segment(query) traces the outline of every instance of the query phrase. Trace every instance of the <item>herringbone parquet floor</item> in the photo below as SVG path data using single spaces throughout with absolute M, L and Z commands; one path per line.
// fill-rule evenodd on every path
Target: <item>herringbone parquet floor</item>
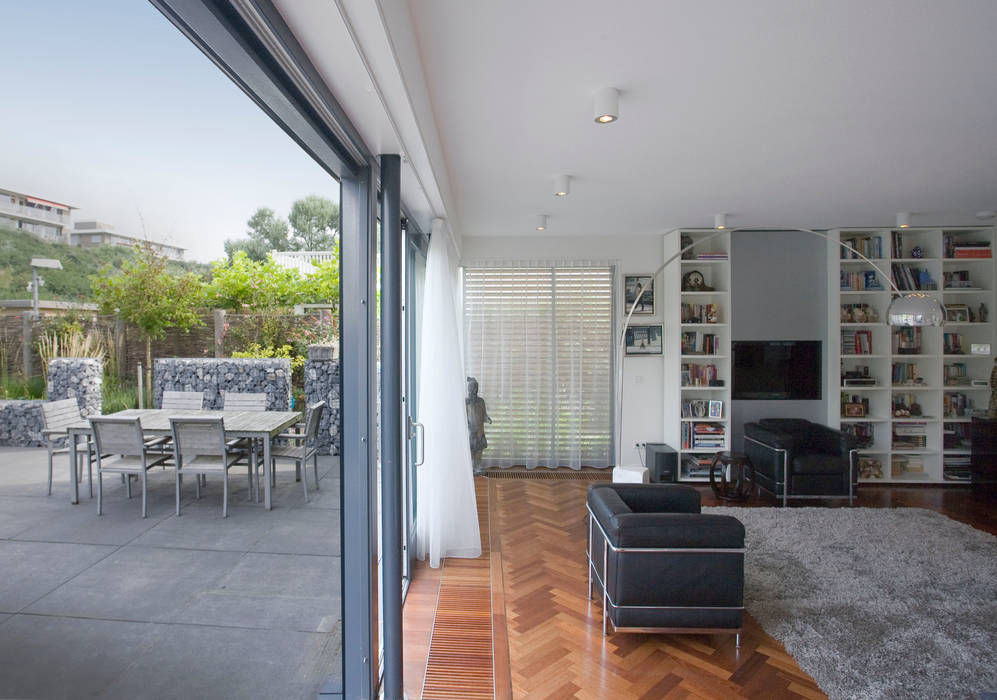
M 489 492 L 493 550 L 499 547 L 504 583 L 512 690 L 515 698 L 577 698 L 582 699 L 631 698 L 821 698 L 826 697 L 777 642 L 763 632 L 753 620 L 748 620 L 740 649 L 735 648 L 733 636 L 616 634 L 604 639 L 601 633 L 601 608 L 597 601 L 588 601 L 584 548 L 586 538 L 585 497 L 587 482 L 489 480 Z

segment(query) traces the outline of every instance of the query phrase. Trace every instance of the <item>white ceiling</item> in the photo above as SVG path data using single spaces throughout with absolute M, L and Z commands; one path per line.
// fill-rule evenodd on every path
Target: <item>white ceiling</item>
M 424 86 L 407 86 L 428 92 L 433 125 L 440 136 L 443 163 L 436 164 L 452 193 L 449 216 L 463 236 L 533 234 L 533 215 L 550 214 L 549 234 L 591 235 L 653 233 L 677 226 L 710 226 L 714 212 L 729 212 L 731 226 L 803 226 L 818 227 L 892 225 L 897 210 L 912 211 L 914 225 L 977 223 L 974 212 L 997 208 L 997 0 L 732 0 L 705 2 L 674 0 L 518 0 L 514 1 L 407 0 Z M 593 123 L 591 96 L 605 85 L 621 89 L 621 120 L 609 126 Z M 552 179 L 558 172 L 573 175 L 571 196 L 554 198 Z M 385 12 L 406 0 L 378 0 Z M 388 37 L 395 46 L 412 38 Z

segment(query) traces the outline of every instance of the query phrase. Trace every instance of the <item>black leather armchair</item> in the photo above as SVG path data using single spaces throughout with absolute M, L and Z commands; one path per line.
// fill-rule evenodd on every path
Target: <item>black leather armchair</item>
M 743 614 L 743 580 L 744 526 L 731 516 L 701 514 L 699 493 L 691 487 L 679 485 L 597 483 L 588 488 L 589 531 L 588 546 L 590 599 L 595 586 L 603 595 L 603 635 L 610 621 L 617 632 L 734 633 L 739 646 Z
M 752 464 L 754 482 L 780 499 L 785 507 L 789 498 L 820 498 L 847 497 L 852 504 L 857 484 L 857 472 L 855 468 L 856 450 L 854 438 L 838 430 L 802 419 L 765 419 L 744 425 L 744 449 Z

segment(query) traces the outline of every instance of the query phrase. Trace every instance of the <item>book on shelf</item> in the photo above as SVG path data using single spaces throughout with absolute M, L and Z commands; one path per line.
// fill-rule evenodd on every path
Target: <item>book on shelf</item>
M 907 362 L 894 362 L 892 372 L 892 384 L 896 386 L 899 385 L 912 385 L 922 383 L 923 380 L 919 377 L 916 364 Z
M 943 352 L 947 355 L 960 355 L 965 353 L 962 337 L 960 334 L 951 332 L 943 332 Z
M 872 270 L 862 271 L 856 271 L 840 270 L 840 289 L 843 291 L 882 291 L 883 287 L 878 278 L 876 271 Z
M 948 392 L 943 395 L 943 415 L 948 418 L 965 417 L 970 416 L 973 408 L 971 399 L 965 394 L 958 392 Z
M 893 281 L 897 288 L 901 290 L 933 290 L 937 289 L 937 285 L 931 276 L 927 269 L 913 267 L 907 264 L 901 263 L 893 263 L 891 267 Z
M 712 355 L 716 354 L 719 347 L 718 338 L 716 334 L 697 331 L 686 331 L 681 333 L 681 353 L 685 355 L 692 354 Z
M 691 323 L 714 324 L 720 322 L 720 309 L 719 305 L 715 303 L 703 304 L 696 304 L 682 303 L 680 311 L 682 323 Z
M 682 449 L 712 448 L 723 449 L 726 444 L 726 428 L 723 423 L 709 422 L 687 422 L 682 424 Z
M 718 372 L 715 364 L 701 365 L 694 363 L 682 363 L 681 368 L 681 386 L 686 387 L 711 386 L 717 386 L 718 376 Z
M 970 289 L 974 288 L 974 284 L 970 278 L 970 274 L 968 270 L 955 270 L 953 271 L 947 271 L 943 272 L 943 288 L 947 290 Z
M 708 455 L 684 455 L 682 459 L 682 470 L 685 476 L 689 478 L 707 478 L 709 477 L 714 455 L 710 454 Z
M 966 258 L 988 258 L 992 257 L 990 243 L 989 241 L 977 241 L 959 240 L 950 234 L 943 237 L 943 257 L 951 259 Z
M 900 327 L 895 330 L 894 335 L 897 340 L 897 354 L 908 354 L 912 355 L 921 353 L 921 347 L 922 335 L 920 327 Z
M 841 425 L 841 430 L 846 434 L 851 435 L 854 439 L 855 447 L 861 449 L 867 448 L 872 446 L 874 442 L 874 424 L 868 423 L 851 423 Z
M 868 330 L 841 330 L 841 354 L 846 355 L 860 355 L 872 353 L 872 332 Z
M 840 242 L 845 245 L 840 246 L 840 259 L 861 259 L 858 253 L 867 258 L 877 259 L 883 257 L 882 248 L 882 242 L 880 236 L 870 236 L 851 236 L 847 238 L 841 238 Z M 851 250 L 843 246 L 848 246 Z

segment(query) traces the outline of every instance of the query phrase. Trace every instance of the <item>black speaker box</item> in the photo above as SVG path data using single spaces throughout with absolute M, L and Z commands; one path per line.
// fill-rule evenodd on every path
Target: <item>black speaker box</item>
M 649 479 L 651 483 L 669 483 L 677 481 L 678 471 L 678 454 L 674 449 L 663 443 L 646 443 L 645 464 L 649 473 Z

